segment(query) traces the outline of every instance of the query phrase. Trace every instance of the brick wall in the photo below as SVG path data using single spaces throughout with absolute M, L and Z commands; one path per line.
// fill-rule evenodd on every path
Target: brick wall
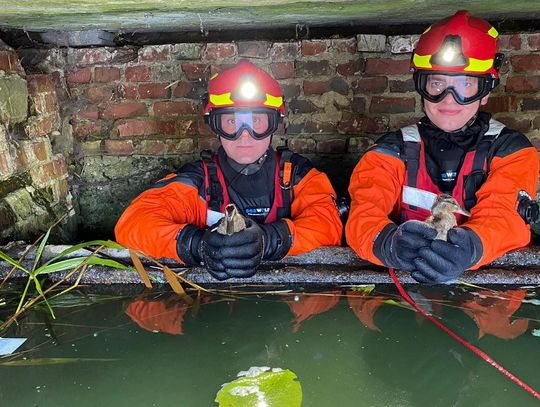
M 44 74 L 27 75 L 19 62 L 19 58 L 15 51 L 4 44 L 0 42 L 0 242 L 9 239 L 32 239 L 69 211 L 71 204 L 67 179 L 68 175 L 66 161 L 63 155 L 52 153 L 51 136 L 58 132 L 60 120 L 58 100 L 56 94 L 57 79 L 54 75 Z
M 53 74 L 64 93 L 58 107 L 66 124 L 57 139 L 73 138 L 71 162 L 78 193 L 77 197 L 85 222 L 92 225 L 88 230 L 110 231 L 116 219 L 130 199 L 164 174 L 186 161 L 197 157 L 202 148 L 216 148 L 215 138 L 202 120 L 203 101 L 209 76 L 232 65 L 242 58 L 247 58 L 272 74 L 282 84 L 289 116 L 274 138 L 274 144 L 288 143 L 293 150 L 306 155 L 320 168 L 327 171 L 340 194 L 345 194 L 351 170 L 361 154 L 380 136 L 389 130 L 414 122 L 422 116 L 421 100 L 415 92 L 409 69 L 410 55 L 418 36 L 359 35 L 352 37 L 281 42 L 239 41 L 232 43 L 194 43 L 78 49 L 18 50 L 27 70 Z M 486 108 L 498 119 L 526 134 L 536 146 L 540 148 L 540 33 L 521 33 L 501 36 L 502 51 L 508 56 L 500 86 L 494 91 Z M 36 111 L 44 115 L 39 122 L 40 131 L 51 131 L 56 123 L 52 93 L 41 91 L 35 101 Z M 110 210 L 102 211 L 103 204 Z

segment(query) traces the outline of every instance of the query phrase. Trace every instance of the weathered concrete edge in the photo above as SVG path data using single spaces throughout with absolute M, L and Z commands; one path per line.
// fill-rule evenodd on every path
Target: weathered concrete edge
M 187 269 L 180 269 L 176 263 L 169 259 L 161 259 L 163 263 L 182 271 L 182 276 L 195 283 L 205 286 L 225 286 L 239 284 L 289 286 L 317 286 L 375 284 L 388 284 L 392 282 L 386 270 L 362 260 L 348 247 L 324 247 L 302 255 L 285 257 L 282 261 L 264 263 L 256 275 L 248 279 L 231 279 L 221 282 L 213 278 L 204 268 L 198 267 Z M 480 270 L 467 272 L 462 280 L 474 284 L 540 285 L 540 246 L 533 246 L 510 252 Z M 142 284 L 137 272 L 94 266 L 85 272 L 80 282 L 87 285 Z M 127 249 L 120 251 L 107 249 L 101 252 L 127 265 L 132 265 Z M 0 249 L 17 259 L 26 249 L 27 245 L 13 244 L 8 247 L 0 247 Z M 166 283 L 162 271 L 152 271 L 153 263 L 142 260 L 157 284 Z M 70 246 L 51 246 L 46 247 L 43 257 L 46 261 Z M 0 260 L 0 278 L 4 278 L 11 269 L 11 264 Z M 407 273 L 399 273 L 402 283 L 417 284 Z M 65 276 L 67 272 L 49 274 L 51 281 L 57 281 Z M 22 263 L 29 267 L 34 257 L 32 251 Z M 15 272 L 11 278 L 26 277 L 22 272 Z M 71 255 L 86 255 L 90 252 L 82 250 Z M 75 277 L 68 281 L 74 281 Z

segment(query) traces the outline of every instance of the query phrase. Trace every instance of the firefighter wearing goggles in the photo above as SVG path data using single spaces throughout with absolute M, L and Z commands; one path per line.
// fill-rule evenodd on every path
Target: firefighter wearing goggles
M 407 271 L 419 282 L 429 284 L 447 283 L 457 280 L 467 269 L 475 269 L 492 261 L 509 250 L 527 245 L 530 240 L 530 223 L 537 217 L 538 207 L 534 199 L 538 176 L 537 151 L 523 134 L 508 128 L 478 109 L 487 103 L 490 92 L 499 84 L 499 70 L 504 56 L 498 53 L 498 33 L 494 27 L 466 11 L 459 11 L 454 15 L 435 23 L 422 34 L 411 58 L 411 68 L 416 89 L 421 96 L 425 117 L 415 124 L 384 135 L 362 158 L 353 172 L 349 189 L 352 202 L 346 232 L 348 244 L 362 257 L 374 263 Z M 449 230 L 447 241 L 435 240 L 436 231 L 422 222 L 428 217 L 435 198 L 442 193 L 451 194 L 461 206 L 470 211 L 470 217 L 457 215 L 458 226 Z
M 205 119 L 222 144 L 215 155 L 206 150 L 201 153 L 201 160 L 184 165 L 177 174 L 171 174 L 135 199 L 125 211 L 118 222 L 115 231 L 118 242 L 156 257 L 173 258 L 188 266 L 203 264 L 212 276 L 220 280 L 236 277 L 251 277 L 262 260 L 279 260 L 285 256 L 303 253 L 323 245 L 340 245 L 343 226 L 336 205 L 335 193 L 326 175 L 318 170 L 305 158 L 286 149 L 274 150 L 270 145 L 272 137 L 286 114 L 281 88 L 276 80 L 247 60 L 242 60 L 235 66 L 211 77 L 208 89 L 208 102 L 204 110 Z M 247 219 L 245 229 L 229 236 L 211 232 L 213 226 L 223 215 L 224 207 L 233 202 Z

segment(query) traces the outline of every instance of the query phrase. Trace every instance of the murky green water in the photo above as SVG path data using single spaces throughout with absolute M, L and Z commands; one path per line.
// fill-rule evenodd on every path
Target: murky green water
M 217 406 L 214 399 L 222 384 L 234 380 L 237 373 L 253 366 L 279 367 L 293 371 L 301 383 L 304 406 L 536 406 L 538 401 L 460 344 L 408 307 L 391 287 L 378 287 L 370 292 L 341 289 L 317 294 L 293 293 L 277 295 L 205 295 L 190 305 L 169 293 L 153 293 L 134 297 L 110 298 L 89 294 L 77 297 L 66 297 L 54 307 L 58 318 L 53 321 L 44 309 L 37 309 L 1 335 L 5 337 L 24 337 L 29 339 L 10 357 L 0 357 L 0 406 Z M 444 291 L 412 286 L 409 290 L 421 305 L 452 329 L 488 354 L 507 369 L 538 391 L 540 387 L 540 337 L 535 336 L 540 328 L 539 289 L 476 290 L 454 287 Z M 9 306 L 0 306 L 1 318 L 5 319 Z

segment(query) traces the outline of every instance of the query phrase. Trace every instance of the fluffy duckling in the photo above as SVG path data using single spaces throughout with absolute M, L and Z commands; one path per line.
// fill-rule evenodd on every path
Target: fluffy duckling
M 217 228 L 217 232 L 223 235 L 229 235 L 229 236 L 246 228 L 246 223 L 244 218 L 237 208 L 234 204 L 228 204 L 225 209 L 225 215 L 220 222 Z
M 456 213 L 462 214 L 466 216 L 470 216 L 470 212 L 462 208 L 453 197 L 447 194 L 441 194 L 436 199 L 431 209 L 431 215 L 427 218 L 425 222 L 436 229 L 438 233 L 435 239 L 447 240 L 447 233 L 449 230 L 457 225 L 455 214 Z

